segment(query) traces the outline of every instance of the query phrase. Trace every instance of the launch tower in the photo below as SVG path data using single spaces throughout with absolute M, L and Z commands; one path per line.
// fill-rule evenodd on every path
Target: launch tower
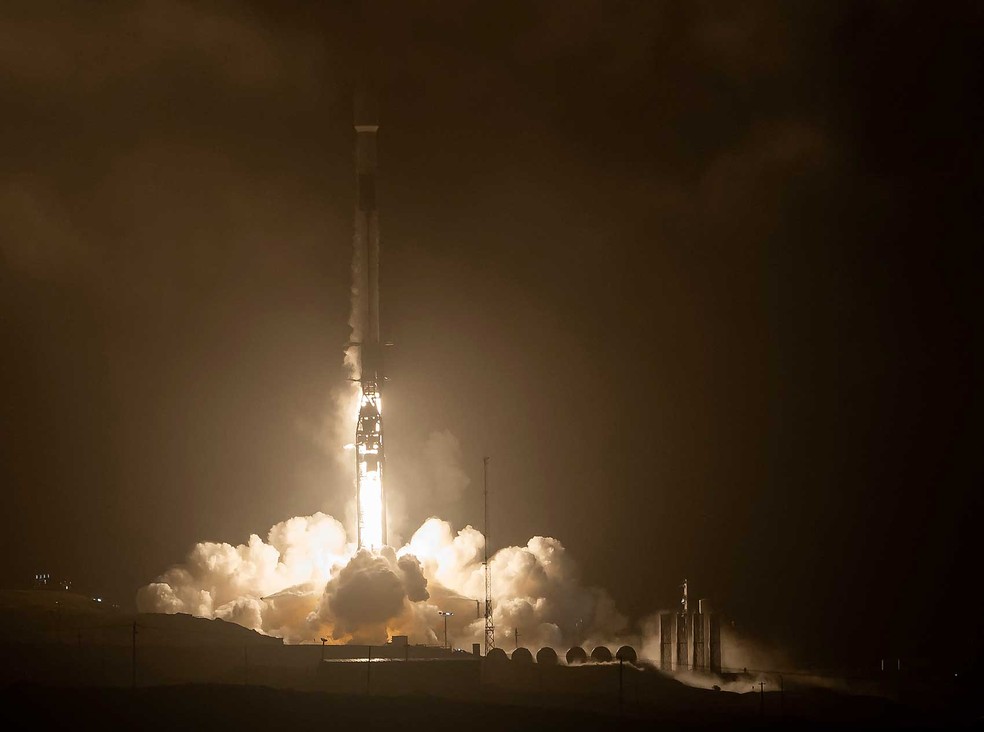
M 386 544 L 386 506 L 384 484 L 384 436 L 381 412 L 381 388 L 384 381 L 379 322 L 379 255 L 380 245 L 376 196 L 376 140 L 378 120 L 372 97 L 358 94 L 355 101 L 356 161 L 355 261 L 356 304 L 362 310 L 355 316 L 363 325 L 359 346 L 360 360 L 360 407 L 355 436 L 358 548 L 379 549 Z

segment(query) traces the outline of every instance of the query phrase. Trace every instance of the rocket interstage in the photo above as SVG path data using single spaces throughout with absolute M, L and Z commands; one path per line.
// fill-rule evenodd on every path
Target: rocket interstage
M 379 320 L 379 231 L 375 195 L 377 121 L 366 97 L 358 97 L 355 110 L 356 150 L 355 274 L 357 290 L 365 294 L 355 302 L 361 312 L 356 315 L 363 324 L 360 347 L 360 405 L 355 438 L 356 466 L 357 529 L 359 548 L 380 549 L 387 542 L 384 476 L 384 436 L 381 409 L 381 388 L 383 380 Z

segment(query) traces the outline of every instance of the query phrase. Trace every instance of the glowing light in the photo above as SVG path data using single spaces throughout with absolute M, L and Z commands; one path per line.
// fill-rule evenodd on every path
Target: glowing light
M 370 385 L 362 395 L 356 435 L 357 456 L 359 547 L 375 550 L 383 548 L 385 536 L 385 514 L 383 480 L 383 451 L 379 393 Z
M 360 533 L 362 546 L 372 549 L 380 549 L 383 544 L 382 536 L 383 518 L 382 479 L 380 466 L 376 462 L 375 469 L 370 469 L 367 461 L 361 461 L 359 465 L 359 472 L 360 486 L 359 497 Z

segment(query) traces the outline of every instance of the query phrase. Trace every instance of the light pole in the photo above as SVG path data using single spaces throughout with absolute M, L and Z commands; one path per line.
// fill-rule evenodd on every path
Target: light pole
M 438 611 L 438 613 L 444 617 L 444 645 L 447 649 L 448 645 L 447 632 L 447 627 L 448 617 L 453 616 L 454 612 L 444 611 Z
M 321 653 L 321 661 L 324 662 L 325 648 L 325 643 L 326 645 L 328 639 L 324 637 L 320 638 L 322 644 Z
M 481 600 L 470 598 L 465 597 L 461 596 L 462 597 L 456 597 L 450 598 L 463 601 L 472 602 L 476 602 L 476 619 L 480 619 L 482 617 L 481 608 Z

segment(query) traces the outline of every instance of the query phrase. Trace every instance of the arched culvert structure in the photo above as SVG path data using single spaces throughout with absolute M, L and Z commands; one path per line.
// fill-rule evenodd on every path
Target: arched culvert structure
M 540 665 L 558 665 L 558 657 L 556 651 L 550 647 L 544 647 L 539 650 L 536 655 L 536 662 Z
M 587 655 L 585 651 L 582 647 L 577 646 L 569 649 L 566 655 L 566 660 L 568 665 L 577 665 L 585 663 L 587 660 Z
M 637 655 L 635 649 L 628 645 L 623 645 L 616 652 L 615 656 L 618 660 L 629 663 L 635 663 L 637 660 Z
M 598 646 L 591 652 L 591 658 L 596 662 L 602 663 L 611 662 L 613 658 L 610 650 L 604 646 Z

